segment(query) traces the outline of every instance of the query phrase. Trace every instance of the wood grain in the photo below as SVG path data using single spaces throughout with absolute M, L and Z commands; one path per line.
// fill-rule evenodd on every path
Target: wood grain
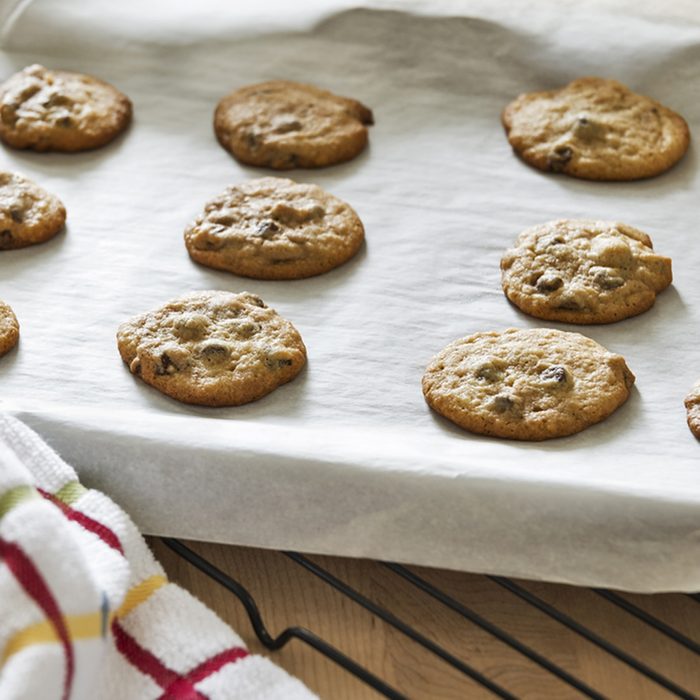
M 185 543 L 248 588 L 258 604 L 266 625 L 274 636 L 293 624 L 307 627 L 408 696 L 420 700 L 453 700 L 493 698 L 491 693 L 453 667 L 326 584 L 281 553 L 257 549 L 201 543 Z M 377 562 L 333 557 L 308 557 L 448 651 L 519 698 L 537 700 L 583 697 L 578 691 Z M 484 576 L 410 566 L 412 571 L 609 698 L 656 700 L 675 696 Z M 700 698 L 700 657 L 586 588 L 520 581 L 520 585 L 672 680 Z M 241 603 L 233 596 L 169 550 L 159 539 L 151 538 L 149 542 L 171 578 L 199 597 L 237 630 L 252 651 L 265 654 L 300 679 L 326 700 L 374 700 L 381 696 L 297 639 L 278 652 L 268 653 L 257 640 Z M 684 595 L 625 595 L 628 600 L 700 643 L 700 604 Z

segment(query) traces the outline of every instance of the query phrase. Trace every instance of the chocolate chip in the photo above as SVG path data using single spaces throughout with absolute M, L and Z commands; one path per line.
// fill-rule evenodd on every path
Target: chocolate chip
M 308 218 L 311 219 L 317 219 L 315 220 L 321 219 L 325 216 L 326 210 L 322 206 L 317 204 L 311 208 L 308 212 Z
M 18 118 L 16 111 L 17 105 L 3 104 L 0 110 L 0 117 L 4 124 L 12 126 L 17 122 Z
M 505 395 L 498 395 L 493 398 L 491 402 L 491 406 L 495 411 L 499 413 L 503 413 L 507 411 L 512 411 L 515 407 L 515 403 L 513 399 L 509 396 Z
M 167 352 L 163 352 L 160 357 L 160 361 L 156 368 L 156 374 L 159 375 L 172 374 L 176 373 L 179 369 L 175 362 L 171 358 Z
M 621 287 L 625 284 L 625 279 L 619 276 L 611 275 L 607 270 L 599 270 L 594 276 L 594 280 L 597 285 L 603 289 L 613 289 Z
M 73 125 L 73 121 L 71 117 L 69 116 L 65 116 L 57 121 L 58 126 L 65 128 L 69 128 Z
M 558 234 L 547 234 L 537 240 L 535 246 L 535 251 L 538 253 L 547 252 L 549 249 L 566 243 L 564 237 Z M 544 274 L 541 270 L 538 274 Z
M 282 134 L 287 133 L 293 131 L 298 131 L 302 129 L 302 124 L 297 120 L 291 120 L 280 123 L 274 130 L 275 133 Z
M 287 358 L 276 358 L 268 356 L 266 359 L 265 363 L 267 367 L 272 369 L 276 369 L 287 366 L 291 366 L 293 363 L 291 359 Z
M 201 347 L 200 352 L 201 357 L 209 364 L 219 364 L 226 361 L 230 355 L 230 349 L 228 346 L 214 342 L 208 342 Z
M 255 150 L 259 145 L 257 136 L 254 132 L 247 132 L 245 136 L 246 143 L 249 148 Z
M 573 298 L 569 298 L 567 299 L 563 299 L 557 306 L 558 309 L 567 310 L 577 311 L 583 308 L 579 301 Z
M 573 152 L 571 148 L 567 146 L 557 146 L 549 156 L 547 161 L 549 169 L 554 172 L 559 172 L 563 171 L 568 163 L 572 159 Z
M 262 308 L 266 308 L 266 304 L 264 303 L 262 299 L 254 295 L 250 294 L 247 298 L 251 301 L 250 302 Z
M 13 221 L 17 223 L 22 223 L 24 219 L 24 214 L 22 210 L 16 209 L 10 209 L 10 215 Z
M 227 347 L 219 344 L 214 343 L 210 343 L 201 349 L 202 354 L 206 355 L 219 354 L 226 354 L 228 351 Z
M 584 116 L 581 116 L 576 119 L 573 125 L 573 131 L 576 137 L 586 140 L 592 140 L 604 135 L 604 130 L 601 124 Z
M 540 378 L 542 381 L 563 384 L 568 381 L 568 373 L 564 366 L 559 365 L 555 365 L 543 370 L 540 374 Z
M 260 331 L 261 327 L 260 325 L 251 321 L 245 321 L 235 325 L 233 329 L 239 336 L 246 337 L 251 337 Z
M 52 107 L 63 106 L 73 106 L 73 100 L 66 95 L 59 93 L 54 93 L 47 98 L 43 103 L 43 106 L 48 108 Z
M 42 84 L 38 81 L 33 81 L 25 86 L 21 91 L 17 97 L 18 99 L 18 104 L 12 105 L 16 108 L 20 106 L 24 102 L 28 100 L 32 97 L 42 89 Z
M 8 229 L 0 231 L 0 249 L 7 248 L 11 246 L 13 241 L 13 237 L 12 232 Z
M 545 273 L 539 277 L 535 286 L 538 291 L 547 293 L 555 291 L 563 286 L 563 281 L 561 277 L 549 273 Z
M 260 222 L 256 227 L 255 233 L 259 236 L 264 237 L 279 231 L 280 227 L 272 220 L 268 219 Z

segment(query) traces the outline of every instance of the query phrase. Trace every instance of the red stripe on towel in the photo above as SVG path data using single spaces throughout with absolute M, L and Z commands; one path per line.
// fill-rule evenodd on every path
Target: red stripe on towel
M 57 636 L 63 647 L 66 658 L 66 671 L 62 699 L 67 700 L 71 693 L 74 671 L 74 656 L 72 644 L 65 621 L 56 601 L 40 573 L 31 560 L 17 544 L 5 541 L 0 537 L 0 559 L 4 559 L 7 566 L 21 586 L 43 611 L 54 628 Z
M 230 663 L 234 663 L 239 660 L 248 656 L 248 651 L 240 647 L 233 647 L 207 660 L 191 671 L 187 674 L 186 678 L 193 683 L 198 683 L 219 670 L 224 666 Z
M 124 553 L 122 546 L 118 538 L 111 529 L 99 522 L 81 512 L 74 509 L 70 506 L 60 500 L 52 494 L 39 488 L 38 491 L 41 495 L 59 508 L 67 519 L 76 522 L 89 531 L 95 534 L 111 548 L 116 550 L 123 555 Z
M 207 700 L 207 696 L 198 691 L 194 686 L 216 672 L 229 663 L 233 663 L 248 656 L 248 651 L 240 647 L 233 647 L 218 654 L 205 661 L 183 676 L 168 668 L 153 654 L 139 645 L 137 641 L 125 631 L 119 622 L 116 620 L 111 624 L 117 648 L 133 666 L 146 675 L 150 677 L 165 691 L 159 700 Z
M 137 641 L 125 631 L 118 621 L 114 620 L 112 628 L 117 648 L 133 666 L 146 675 L 150 676 L 165 692 L 164 697 L 174 700 L 207 700 L 207 698 L 196 690 L 191 682 L 165 666 L 155 655 L 139 645 Z

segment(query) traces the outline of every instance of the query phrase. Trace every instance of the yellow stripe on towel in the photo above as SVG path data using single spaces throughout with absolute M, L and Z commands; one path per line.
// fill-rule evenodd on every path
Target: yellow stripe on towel
M 135 608 L 143 603 L 156 591 L 167 583 L 167 578 L 161 575 L 153 575 L 133 587 L 128 591 L 122 604 L 116 612 L 116 617 L 121 618 L 129 614 Z
M 6 645 L 0 660 L 0 665 L 4 664 L 10 656 L 31 645 L 50 643 L 59 641 L 54 627 L 48 620 L 27 627 L 15 634 Z M 103 613 L 96 612 L 82 615 L 67 616 L 64 618 L 69 636 L 73 640 L 83 639 L 101 636 Z
M 5 646 L 0 659 L 0 668 L 13 655 L 25 648 L 37 644 L 54 643 L 58 641 L 54 627 L 48 620 L 28 626 L 13 635 Z M 144 602 L 160 588 L 167 583 L 167 578 L 161 575 L 154 575 L 135 585 L 128 591 L 122 604 L 116 612 L 110 615 L 109 621 L 110 625 L 115 617 L 120 618 L 127 615 Z M 102 634 L 103 615 L 101 611 L 87 614 L 64 616 L 68 634 L 71 640 L 77 640 L 98 637 Z

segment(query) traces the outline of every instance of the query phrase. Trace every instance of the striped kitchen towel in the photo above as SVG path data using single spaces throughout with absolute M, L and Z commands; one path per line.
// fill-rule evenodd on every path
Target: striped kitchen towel
M 34 432 L 12 417 L 0 414 L 0 699 L 5 700 L 142 700 L 264 699 L 309 700 L 315 697 L 305 686 L 263 657 L 249 654 L 238 635 L 199 601 L 167 578 L 129 517 L 104 494 L 81 486 L 73 469 L 59 458 Z

